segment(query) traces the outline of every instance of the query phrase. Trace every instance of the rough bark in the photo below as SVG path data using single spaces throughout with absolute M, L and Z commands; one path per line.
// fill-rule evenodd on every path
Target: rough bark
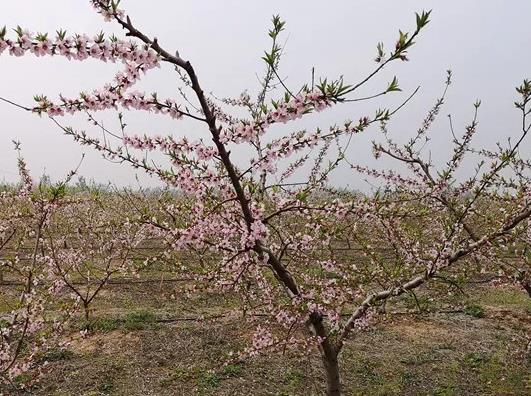
M 341 396 L 341 387 L 339 367 L 338 360 L 338 354 L 334 352 L 331 356 L 322 355 L 322 358 L 325 370 L 327 387 L 326 394 L 328 396 Z
M 326 376 L 326 396 L 337 396 L 341 395 L 341 384 L 338 359 L 340 349 L 336 348 L 330 338 L 330 334 L 324 326 L 322 313 L 314 312 L 310 315 L 308 322 L 308 326 L 312 333 L 320 339 L 319 349 Z

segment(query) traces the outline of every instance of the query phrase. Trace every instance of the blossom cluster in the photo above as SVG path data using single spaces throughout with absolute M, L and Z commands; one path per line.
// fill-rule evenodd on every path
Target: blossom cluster
M 215 147 L 206 145 L 201 141 L 190 141 L 186 136 L 177 141 L 170 136 L 163 137 L 161 136 L 134 136 L 128 135 L 123 138 L 124 146 L 142 150 L 152 151 L 159 150 L 165 153 L 170 153 L 175 156 L 182 154 L 190 154 L 195 153 L 198 159 L 206 161 L 212 159 L 217 152 Z
M 178 104 L 172 99 L 167 99 L 160 103 L 155 96 L 137 91 L 124 92 L 124 88 L 128 87 L 139 78 L 126 77 L 123 80 L 121 72 L 117 76 L 117 85 L 106 85 L 103 89 L 95 90 L 91 93 L 81 93 L 79 99 L 71 99 L 60 96 L 61 105 L 53 103 L 46 98 L 42 98 L 38 100 L 38 107 L 33 110 L 37 112 L 46 112 L 51 116 L 61 116 L 67 113 L 71 114 L 81 111 L 100 111 L 118 108 L 140 110 L 151 112 L 155 114 L 166 114 L 174 119 L 178 119 L 182 118 L 183 114 Z M 131 70 L 128 65 L 127 70 Z M 127 80 L 127 84 L 123 82 Z
M 160 102 L 141 93 L 137 92 L 126 94 L 127 89 L 133 86 L 140 78 L 142 73 L 159 66 L 160 59 L 156 52 L 145 45 L 139 45 L 132 41 L 120 40 L 114 37 L 106 40 L 102 33 L 92 38 L 84 34 L 67 37 L 65 31 L 59 31 L 54 39 L 49 39 L 47 34 L 39 34 L 35 35 L 27 30 L 16 29 L 18 35 L 16 39 L 5 38 L 4 34 L 0 35 L 0 54 L 7 50 L 12 56 L 22 56 L 30 52 L 38 56 L 62 56 L 70 60 L 82 61 L 88 59 L 95 59 L 105 62 L 112 62 L 121 61 L 125 65 L 124 70 L 117 73 L 112 84 L 106 84 L 103 89 L 95 90 L 91 93 L 81 93 L 80 98 L 74 99 L 68 99 L 62 96 L 60 98 L 61 103 L 54 103 L 45 97 L 37 97 L 38 106 L 33 110 L 39 114 L 45 112 L 52 116 L 62 116 L 66 112 L 71 113 L 83 110 L 101 110 L 115 108 L 119 105 L 123 107 L 168 113 L 175 118 L 179 118 L 181 114 L 177 105 L 170 99 Z
M 292 98 L 284 102 L 276 104 L 275 109 L 266 113 L 257 120 L 249 121 L 242 121 L 228 128 L 223 130 L 221 138 L 223 142 L 232 142 L 236 143 L 249 142 L 262 135 L 271 124 L 278 123 L 284 123 L 301 118 L 305 114 L 314 111 L 319 112 L 331 105 L 330 100 L 319 91 L 312 91 L 308 92 L 303 92 Z
M 147 70 L 159 66 L 159 58 L 155 51 L 144 45 L 139 45 L 132 41 L 120 40 L 114 37 L 106 40 L 102 33 L 92 38 L 85 34 L 78 34 L 68 37 L 64 31 L 60 31 L 53 39 L 48 38 L 47 34 L 35 34 L 27 30 L 18 29 L 18 36 L 14 39 L 6 38 L 0 35 L 0 54 L 6 50 L 13 56 L 19 57 L 31 53 L 38 57 L 45 56 L 62 56 L 69 60 L 83 61 L 91 58 L 105 62 L 119 62 L 143 65 Z
M 90 0 L 95 10 L 103 16 L 105 21 L 110 21 L 115 18 L 124 18 L 125 14 L 124 10 L 118 8 L 119 1 L 109 0 Z

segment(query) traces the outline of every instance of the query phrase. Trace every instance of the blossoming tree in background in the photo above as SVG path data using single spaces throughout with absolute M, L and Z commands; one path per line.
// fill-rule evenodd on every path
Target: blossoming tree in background
M 15 293 L 2 282 L 0 286 L 2 305 L 9 308 L 0 315 L 0 383 L 12 380 L 29 369 L 37 358 L 41 357 L 48 348 L 57 344 L 64 326 L 75 306 L 67 304 L 55 308 L 56 313 L 52 318 L 47 314 L 51 307 L 63 293 L 63 283 L 52 274 L 52 268 L 44 248 L 44 234 L 49 227 L 51 218 L 56 211 L 65 204 L 64 195 L 64 186 L 74 173 L 70 174 L 65 181 L 50 189 L 34 191 L 33 181 L 28 172 L 25 161 L 19 156 L 18 165 L 21 181 L 19 189 L 3 191 L 0 196 L 1 217 L 0 222 L 0 271 L 7 270 L 21 282 Z
M 133 262 L 134 249 L 144 240 L 144 227 L 128 219 L 127 212 L 121 212 L 118 216 L 113 216 L 112 199 L 108 202 L 98 197 L 81 195 L 55 213 L 53 225 L 44 234 L 45 246 L 49 254 L 49 264 L 52 269 L 53 276 L 57 278 L 79 303 L 83 309 L 86 325 L 90 327 L 90 307 L 107 284 L 112 276 L 120 275 L 124 276 L 135 272 L 136 267 Z
M 0 51 L 16 56 L 27 54 L 62 56 L 75 60 L 94 59 L 123 62 L 124 70 L 102 88 L 72 99 L 61 96 L 56 100 L 37 95 L 37 106 L 24 109 L 50 116 L 63 131 L 81 143 L 102 152 L 107 159 L 128 163 L 158 178 L 188 197 L 178 202 L 167 202 L 142 219 L 152 234 L 166 242 L 169 252 L 190 250 L 201 253 L 201 266 L 185 262 L 180 269 L 195 280 L 189 293 L 210 289 L 237 295 L 248 320 L 259 318 L 251 345 L 240 356 L 292 349 L 319 351 L 324 366 L 327 395 L 341 394 L 339 357 L 347 340 L 355 345 L 357 331 L 369 326 L 373 308 L 400 294 L 411 292 L 459 265 L 494 255 L 498 245 L 526 223 L 531 215 L 531 197 L 524 182 L 510 186 L 502 176 L 515 157 L 529 129 L 525 117 L 529 112 L 530 84 L 526 83 L 520 90 L 524 117 L 522 137 L 512 148 L 488 155 L 474 176 L 459 182 L 454 173 L 461 167 L 477 128 L 476 116 L 463 133 L 454 135 L 454 152 L 445 167 L 438 169 L 420 154 L 429 129 L 442 104 L 443 97 L 430 112 L 415 137 L 403 147 L 394 142 L 387 130 L 388 121 L 410 98 L 393 109 L 379 109 L 372 115 L 355 116 L 358 121 L 345 120 L 327 129 L 287 131 L 280 138 L 270 132 L 273 125 L 284 124 L 338 105 L 373 99 L 399 89 L 397 79 L 372 96 L 358 98 L 352 95 L 393 61 L 406 61 L 413 42 L 428 22 L 429 13 L 417 14 L 415 31 L 401 34 L 391 52 L 378 45 L 375 70 L 357 84 L 347 84 L 342 79 L 313 81 L 296 90 L 286 86 L 278 71 L 282 47 L 277 43 L 285 23 L 275 16 L 270 33 L 272 48 L 264 56 L 267 68 L 257 97 L 243 94 L 238 98 L 219 100 L 206 94 L 191 63 L 139 30 L 119 7 L 118 1 L 91 1 L 94 8 L 108 20 L 118 23 L 133 41 L 99 35 L 94 38 L 59 31 L 56 38 L 17 29 L 15 39 L 7 38 L 5 29 L 0 34 Z M 101 129 L 92 112 L 109 109 L 143 111 L 164 114 L 174 119 L 190 118 L 205 126 L 204 134 L 177 139 L 171 136 L 128 135 L 120 113 L 120 132 L 104 131 L 120 140 L 118 144 L 63 125 L 59 120 L 66 113 L 85 112 Z M 387 155 L 410 168 L 408 172 L 367 169 L 350 160 L 356 135 L 375 123 L 380 126 L 387 140 L 374 146 L 375 156 Z M 143 74 L 163 64 L 175 68 L 187 94 L 176 100 L 130 90 Z M 382 179 L 385 190 L 375 196 L 341 196 L 327 186 L 330 175 L 341 165 L 350 165 L 355 173 Z M 498 217 L 488 220 L 478 208 L 489 198 L 498 195 L 500 186 L 506 187 L 511 202 Z M 146 160 L 147 152 L 160 152 L 169 160 L 165 165 Z M 358 257 L 344 253 L 345 244 L 353 244 L 362 252 Z M 234 161 L 234 151 L 247 155 L 246 160 Z M 244 118 L 237 116 L 243 108 L 249 114 Z
M 143 257 L 137 254 L 133 258 L 133 251 L 146 238 L 146 228 L 141 222 L 129 220 L 127 210 L 114 211 L 113 200 L 104 200 L 98 195 L 83 191 L 73 194 L 67 193 L 67 185 L 76 172 L 71 172 L 64 181 L 57 184 L 40 183 L 36 187 L 21 156 L 18 163 L 21 182 L 18 188 L 7 187 L 0 195 L 0 270 L 7 275 L 0 280 L 2 310 L 0 316 L 0 384 L 19 382 L 20 376 L 30 369 L 43 367 L 50 351 L 64 348 L 68 342 L 63 337 L 79 309 L 83 311 L 85 323 L 73 326 L 87 330 L 91 328 L 90 307 L 106 286 L 113 275 L 136 275 L 136 271 L 157 260 L 158 256 Z M 142 261 L 140 265 L 134 264 L 134 259 Z

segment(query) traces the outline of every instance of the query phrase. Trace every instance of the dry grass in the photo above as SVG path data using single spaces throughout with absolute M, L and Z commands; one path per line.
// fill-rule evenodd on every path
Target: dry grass
M 241 348 L 252 329 L 248 324 L 236 318 L 202 322 L 183 320 L 194 314 L 213 314 L 230 310 L 232 303 L 216 295 L 202 295 L 193 301 L 168 298 L 172 292 L 172 285 L 113 285 L 103 294 L 94 311 L 95 319 L 88 337 L 82 339 L 76 330 L 69 335 L 72 341 L 67 350 L 52 351 L 48 357 L 50 361 L 39 384 L 29 391 L 31 395 L 75 396 L 116 395 L 130 396 L 165 395 L 304 395 L 321 394 L 321 365 L 316 357 L 299 356 L 293 353 L 254 358 L 239 364 L 223 366 L 229 352 Z M 342 355 L 342 368 L 346 395 L 531 395 L 531 363 L 525 353 L 526 341 L 525 336 L 531 334 L 531 302 L 522 292 L 511 287 L 468 286 L 468 297 L 453 296 L 449 303 L 462 308 L 457 312 L 437 313 L 441 306 L 426 306 L 433 312 L 420 314 L 410 313 L 379 315 L 377 325 L 369 331 L 360 334 L 350 341 Z M 405 300 L 389 308 L 404 312 L 411 302 Z M 18 395 L 13 389 L 5 389 L 5 395 Z M 167 318 L 181 318 L 174 322 Z

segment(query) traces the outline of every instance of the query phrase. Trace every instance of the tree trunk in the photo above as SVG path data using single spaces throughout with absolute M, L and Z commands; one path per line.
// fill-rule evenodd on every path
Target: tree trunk
M 317 312 L 311 312 L 309 320 L 309 327 L 312 333 L 321 339 L 319 345 L 319 349 L 324 367 L 326 376 L 326 396 L 341 396 L 341 385 L 338 358 L 340 348 L 335 346 L 331 341 L 329 332 L 326 329 L 323 323 L 323 315 Z
M 339 369 L 338 358 L 338 354 L 334 351 L 331 355 L 323 354 L 322 358 L 326 374 L 326 380 L 327 384 L 326 395 L 329 396 L 341 396 L 341 386 Z
M 90 313 L 89 309 L 89 305 L 85 302 L 83 302 L 84 310 L 84 314 L 85 320 L 87 324 L 88 325 L 90 317 L 89 314 Z

